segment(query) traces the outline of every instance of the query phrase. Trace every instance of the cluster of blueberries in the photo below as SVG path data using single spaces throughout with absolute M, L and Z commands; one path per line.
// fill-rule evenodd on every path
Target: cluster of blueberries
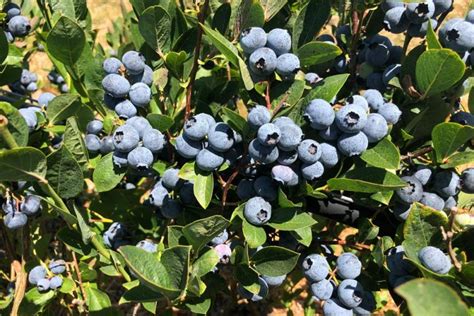
M 248 57 L 248 63 L 251 73 L 256 81 L 261 81 L 271 75 L 276 71 L 284 80 L 292 80 L 300 68 L 300 59 L 294 54 L 290 53 L 291 47 L 291 36 L 287 30 L 279 28 L 272 29 L 268 34 L 260 27 L 251 27 L 242 31 L 240 38 L 240 45 L 243 51 Z
M 63 283 L 63 279 L 60 275 L 66 271 L 66 262 L 63 259 L 53 260 L 48 264 L 48 270 L 42 265 L 35 266 L 29 273 L 28 280 L 31 285 L 35 285 L 40 292 L 45 292 L 49 290 L 55 290 L 60 288 Z
M 35 216 L 41 209 L 41 200 L 39 196 L 32 194 L 28 194 L 24 197 L 23 201 L 19 202 L 14 198 L 10 197 L 6 199 L 2 206 L 3 211 L 5 214 L 4 218 L 4 223 L 6 227 L 12 230 L 18 229 L 26 225 L 29 217 Z
M 69 88 L 66 82 L 65 81 L 64 77 L 55 71 L 50 71 L 48 75 L 48 78 L 50 82 L 58 86 L 60 92 L 63 93 L 67 93 L 69 92 Z
M 464 20 L 463 18 L 454 18 L 447 21 L 439 30 L 439 37 L 440 41 L 444 46 L 453 50 L 460 54 L 463 59 L 469 65 L 474 66 L 474 10 L 470 10 Z
M 21 8 L 17 4 L 13 3 L 7 3 L 4 7 L 2 11 L 6 14 L 6 23 L 4 31 L 8 42 L 13 42 L 16 37 L 22 37 L 27 36 L 31 29 L 30 20 L 26 17 L 21 15 Z
M 23 69 L 20 78 L 16 81 L 10 84 L 9 83 L 9 88 L 14 92 L 21 94 L 31 93 L 37 90 L 38 89 L 37 85 L 38 77 L 36 73 L 32 72 L 31 72 L 27 69 Z
M 337 257 L 335 274 L 333 274 L 326 257 L 318 254 L 310 254 L 303 259 L 302 265 L 302 269 L 307 280 L 309 281 L 312 294 L 314 299 L 319 302 L 323 302 L 323 311 L 325 315 L 353 315 L 353 313 L 360 315 L 370 315 L 376 306 L 375 298 L 371 292 L 364 290 L 363 285 L 355 279 L 361 274 L 362 264 L 355 254 L 349 253 L 343 253 Z
M 420 165 L 413 174 L 402 177 L 403 180 L 407 182 L 407 186 L 395 191 L 396 200 L 392 210 L 395 215 L 402 220 L 406 220 L 411 210 L 413 203 L 418 202 L 439 211 L 445 211 L 449 213 L 451 209 L 457 205 L 457 194 L 461 191 L 468 193 L 474 193 L 474 168 L 469 168 L 463 171 L 460 176 L 452 170 L 437 171 L 427 166 Z

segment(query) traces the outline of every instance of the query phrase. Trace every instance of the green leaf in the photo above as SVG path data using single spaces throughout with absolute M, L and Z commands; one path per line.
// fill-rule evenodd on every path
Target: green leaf
M 37 287 L 34 287 L 26 293 L 23 300 L 22 300 L 18 314 L 21 315 L 36 315 L 40 314 L 47 305 L 50 302 L 54 299 L 55 295 L 55 291 L 50 291 L 43 293 L 38 291 Z
M 260 4 L 259 0 L 243 0 L 241 6 L 241 10 L 240 15 L 241 19 L 240 24 L 240 29 L 244 30 L 250 27 L 262 27 L 265 22 L 265 13 L 263 8 Z
M 312 226 L 316 224 L 317 222 L 310 214 L 305 212 L 297 213 L 293 216 L 287 219 L 284 215 L 282 216 L 279 214 L 284 214 L 284 209 L 280 209 L 273 212 L 275 213 L 269 221 L 268 225 L 276 229 L 284 231 L 292 231 L 303 228 Z
M 108 308 L 112 306 L 109 296 L 104 292 L 96 288 L 89 286 L 88 286 L 84 288 L 87 295 L 86 299 L 86 303 L 89 308 L 90 313 L 91 312 L 99 312 Z
M 84 244 L 88 244 L 93 236 L 94 236 L 94 234 L 91 229 L 86 222 L 81 212 L 78 208 L 75 203 L 71 203 L 73 207 L 74 211 L 82 238 L 82 240 Z
M 83 174 L 81 168 L 67 147 L 62 146 L 60 149 L 47 156 L 47 170 L 46 177 L 49 183 L 58 194 L 60 196 L 65 199 L 72 198 L 78 195 L 82 191 L 84 183 Z
M 7 40 L 5 32 L 0 32 L 0 63 L 1 65 L 8 55 L 9 49 L 8 40 Z
M 307 247 L 309 247 L 312 241 L 312 230 L 310 226 L 306 226 L 308 227 L 301 228 L 290 232 L 293 237 L 300 243 Z
M 237 113 L 225 107 L 222 107 L 221 110 L 223 112 L 224 116 L 223 118 L 226 123 L 233 129 L 239 133 L 243 134 L 247 127 L 247 123 L 246 119 L 241 116 Z
M 277 106 L 279 106 L 283 101 L 285 105 L 294 106 L 300 99 L 304 92 L 305 84 L 305 80 L 298 80 L 296 79 L 292 81 L 282 81 L 272 85 L 270 92 L 270 97 L 272 101 L 272 106 L 275 110 Z
M 270 20 L 286 5 L 287 1 L 288 0 L 260 0 L 260 2 L 264 10 L 265 21 L 269 21 Z
M 133 287 L 123 294 L 122 298 L 120 299 L 119 304 L 122 304 L 130 302 L 155 302 L 162 298 L 164 296 L 157 292 L 150 290 L 150 288 L 140 284 L 134 287 Z
M 212 22 L 212 28 L 217 30 L 222 34 L 226 34 L 228 30 L 229 25 L 232 13 L 232 7 L 230 3 L 223 3 L 215 12 Z
M 187 242 L 182 232 L 182 226 L 175 225 L 174 225 L 167 226 L 167 228 L 168 246 L 171 247 L 181 245 L 185 245 L 188 243 Z
M 373 167 L 367 167 L 365 168 L 359 168 L 349 171 L 344 178 L 334 178 L 329 180 L 328 183 L 330 190 L 345 190 L 355 192 L 373 193 L 381 191 L 389 191 L 404 187 L 407 184 L 396 175 L 385 170 Z
M 88 151 L 85 145 L 84 140 L 82 136 L 77 123 L 77 119 L 74 117 L 69 117 L 67 120 L 65 130 L 63 137 L 63 146 L 67 148 L 72 154 L 77 162 L 82 168 L 84 170 L 86 170 L 89 162 Z
M 62 16 L 56 23 L 51 31 L 50 31 L 46 42 L 49 53 L 60 62 L 68 66 L 73 67 L 81 55 L 85 45 L 85 40 L 86 40 L 84 32 L 78 24 L 66 16 Z
M 442 46 L 438 40 L 432 26 L 431 21 L 432 20 L 428 19 L 428 27 L 426 36 L 426 40 L 428 49 L 440 49 L 443 47 Z
M 444 283 L 430 279 L 416 279 L 405 283 L 395 289 L 396 292 L 407 301 L 409 311 L 411 316 L 438 315 L 449 315 L 466 316 L 470 315 L 469 309 L 463 301 L 453 289 Z
M 5 102 L 0 102 L 0 114 L 6 116 L 8 120 L 8 126 L 7 124 L 8 129 L 12 135 L 16 142 L 18 146 L 25 146 L 28 144 L 29 130 L 25 120 L 16 108 L 10 104 Z M 7 146 L 2 137 L 0 137 L 0 148 L 6 148 Z
M 86 0 L 49 0 L 48 2 L 55 16 L 66 16 L 71 19 L 84 20 L 87 16 L 88 13 Z
M 155 50 L 160 51 L 163 53 L 167 53 L 170 48 L 170 40 L 171 18 L 165 9 L 160 6 L 152 6 L 143 11 L 139 19 L 138 26 L 141 34 L 145 40 L 148 45 Z
M 423 52 L 416 63 L 416 79 L 418 87 L 423 93 L 424 98 L 425 97 L 445 91 L 451 87 L 462 78 L 465 70 L 465 65 L 456 52 L 449 49 L 436 49 Z
M 246 242 L 248 243 L 249 247 L 254 249 L 264 244 L 265 243 L 267 238 L 266 233 L 263 227 L 255 226 L 249 223 L 248 222 L 247 220 L 243 219 L 242 222 L 242 231 Z
M 440 166 L 441 168 L 446 169 L 453 168 L 458 166 L 472 163 L 474 160 L 474 152 L 472 151 L 465 151 L 467 152 L 462 152 L 456 153 L 445 159 L 444 164 Z
M 206 210 L 209 205 L 212 198 L 214 187 L 214 178 L 212 173 L 205 174 L 201 173 L 197 173 L 195 178 L 195 182 L 193 188 L 194 194 L 197 200 L 201 206 Z
M 300 254 L 285 248 L 276 246 L 268 246 L 270 247 L 265 247 L 255 253 L 251 258 L 251 260 L 254 265 L 256 270 L 261 274 L 268 276 L 280 276 L 288 273 L 292 271 L 296 265 Z
M 213 269 L 219 262 L 220 258 L 215 249 L 211 248 L 210 248 L 195 261 L 192 266 L 192 274 L 193 276 L 202 277 L 213 270 Z
M 321 0 L 310 0 L 308 4 L 302 9 L 296 18 L 293 28 L 293 36 L 292 40 L 293 44 L 293 50 L 297 51 L 298 48 L 311 41 L 320 30 L 329 18 L 331 9 L 331 4 L 329 1 Z
M 201 25 L 207 37 L 216 48 L 219 51 L 228 59 L 230 63 L 237 67 L 239 66 L 239 58 L 238 51 L 233 44 L 229 41 L 221 34 L 217 31 L 214 30 L 202 24 Z
M 209 310 L 211 306 L 212 301 L 211 298 L 200 296 L 201 297 L 191 298 L 187 299 L 185 303 L 186 308 L 188 308 L 192 313 L 197 314 L 207 315 Z
M 296 203 L 295 203 L 288 199 L 287 195 L 285 193 L 281 187 L 279 187 L 278 190 L 278 203 L 279 207 L 284 208 L 295 208 L 302 207 L 303 203 L 302 202 Z
M 468 100 L 468 105 L 469 111 L 470 113 L 474 113 L 474 87 L 472 88 L 471 89 L 469 93 Z
M 258 273 L 254 269 L 250 267 L 246 264 L 237 264 L 235 268 L 235 270 L 234 274 L 236 278 L 243 287 L 249 291 L 255 294 L 257 294 L 258 293 L 260 289 L 260 285 L 258 281 Z
M 391 141 L 386 138 L 384 138 L 374 147 L 366 151 L 361 155 L 361 159 L 371 165 L 375 167 L 386 169 L 398 169 L 400 161 L 400 154 L 398 149 Z
M 170 128 L 173 126 L 174 122 L 172 118 L 168 116 L 160 114 L 152 113 L 151 113 L 147 115 L 147 120 L 149 121 L 153 128 L 157 129 L 161 132 L 166 132 Z
M 437 162 L 441 163 L 452 154 L 461 146 L 467 142 L 474 137 L 474 128 L 470 126 L 464 126 L 457 123 L 443 123 L 436 126 L 432 131 L 432 135 L 433 147 L 435 151 L 436 155 Z
M 185 226 L 182 230 L 183 234 L 189 243 L 189 244 L 193 246 L 193 249 L 197 251 L 209 242 L 215 237 L 221 233 L 228 225 L 230 222 L 223 217 L 219 215 L 215 215 L 210 217 L 197 220 Z
M 119 184 L 126 173 L 126 169 L 121 169 L 114 165 L 113 160 L 113 153 L 109 153 L 101 158 L 96 167 L 93 173 L 93 180 L 95 184 L 96 188 L 98 192 L 104 192 L 109 191 L 116 187 L 118 183 Z
M 302 67 L 308 67 L 316 65 L 330 61 L 334 59 L 338 56 L 342 54 L 341 50 L 337 45 L 323 42 L 313 41 L 303 45 L 297 50 L 296 54 L 300 59 L 300 63 Z
M 48 105 L 46 115 L 49 120 L 51 124 L 64 120 L 72 116 L 80 109 L 81 103 L 78 95 L 64 94 L 55 97 Z
M 179 177 L 182 179 L 195 182 L 194 181 L 194 180 L 196 176 L 195 168 L 196 170 L 195 163 L 192 161 L 185 163 L 180 169 L 178 173 Z
M 22 147 L 9 150 L 0 151 L 0 181 L 37 181 L 46 182 L 45 178 L 47 169 L 46 156 L 38 149 L 31 147 Z

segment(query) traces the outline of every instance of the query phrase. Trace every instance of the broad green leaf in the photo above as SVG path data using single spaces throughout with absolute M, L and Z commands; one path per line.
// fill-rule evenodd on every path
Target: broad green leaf
M 470 113 L 474 113 L 474 88 L 471 88 L 470 93 L 469 91 L 468 101 L 468 105 L 469 111 Z
M 242 222 L 242 230 L 245 240 L 248 244 L 250 248 L 254 248 L 254 249 L 264 244 L 265 243 L 267 238 L 266 233 L 263 227 L 255 226 L 249 223 L 248 222 L 247 220 L 243 219 Z
M 286 5 L 287 1 L 288 0 L 260 0 L 260 2 L 262 6 L 264 11 L 265 21 L 269 21 L 270 20 Z
M 113 160 L 113 153 L 109 153 L 101 158 L 96 167 L 93 173 L 93 180 L 95 184 L 96 188 L 98 192 L 104 192 L 109 191 L 116 187 L 120 183 L 126 172 L 126 169 L 122 168 L 122 169 L 114 165 Z
M 442 163 L 461 146 L 474 137 L 474 128 L 470 126 L 464 126 L 457 123 L 443 123 L 436 126 L 432 131 L 432 135 L 433 147 L 435 151 L 437 160 L 438 163 Z
M 217 30 L 222 34 L 226 34 L 228 30 L 230 21 L 231 19 L 232 11 L 232 7 L 230 3 L 223 3 L 215 12 L 212 22 L 212 28 Z
M 446 169 L 452 168 L 463 165 L 471 164 L 474 160 L 474 151 L 465 151 L 467 152 L 462 152 L 456 153 L 445 159 L 444 164 L 440 166 L 441 168 Z
M 188 243 L 187 242 L 182 232 L 183 226 L 173 225 L 167 226 L 167 228 L 168 246 L 172 247 L 180 245 L 185 245 Z
M 150 288 L 140 284 L 136 285 L 138 286 L 133 287 L 125 292 L 119 302 L 119 304 L 122 304 L 130 302 L 155 302 L 164 296 L 159 293 L 151 290 Z
M 84 20 L 87 16 L 88 13 L 86 0 L 49 0 L 48 2 L 55 16 L 66 16 L 73 20 Z
M 432 279 L 426 279 L 422 278 L 409 281 L 396 288 L 397 293 L 406 300 L 411 316 L 438 315 L 447 315 L 466 316 L 470 315 L 469 309 L 463 301 L 458 295 L 454 289 L 443 283 Z
M 184 64 L 188 59 L 189 58 L 186 52 L 182 51 L 178 53 L 176 52 L 171 51 L 165 56 L 167 68 L 179 79 L 183 78 Z
M 431 19 L 428 19 L 428 27 L 426 36 L 426 40 L 428 49 L 441 49 L 442 47 L 436 36 L 431 23 Z
M 238 64 L 242 80 L 244 84 L 245 89 L 247 90 L 251 90 L 255 87 L 254 86 L 253 80 L 248 69 L 247 65 L 243 59 L 239 57 L 238 62 Z
M 221 34 L 217 31 L 210 28 L 202 24 L 200 24 L 204 31 L 207 37 L 216 48 L 219 52 L 220 51 L 234 66 L 239 67 L 239 58 L 238 51 L 233 44 L 229 41 Z
M 190 262 L 191 246 L 178 246 L 165 249 L 162 254 L 160 260 L 165 267 L 167 271 L 168 276 L 172 285 L 177 288 L 181 290 L 185 289 L 188 279 L 190 267 Z
M 21 303 L 20 308 L 18 314 L 21 315 L 36 315 L 40 314 L 47 305 L 54 299 L 55 295 L 55 291 L 50 291 L 43 293 L 38 291 L 37 287 L 34 287 L 28 291 L 27 291 Z
M 90 240 L 94 235 L 94 234 L 91 229 L 86 222 L 81 212 L 75 203 L 71 203 L 74 210 L 74 211 L 82 238 L 83 244 L 87 244 L 91 241 Z
M 262 27 L 265 22 L 265 13 L 263 8 L 260 4 L 260 0 L 243 0 L 241 5 L 240 22 L 240 29 L 244 30 L 250 27 Z
M 218 264 L 220 259 L 219 256 L 216 251 L 212 248 L 211 248 L 204 253 L 193 263 L 192 268 L 192 275 L 199 277 L 201 277 L 212 271 L 214 267 Z
M 286 218 L 283 216 L 279 216 L 280 212 L 282 214 L 284 209 L 280 209 L 275 211 L 275 213 L 269 221 L 268 225 L 276 229 L 284 231 L 293 231 L 302 228 L 309 227 L 316 224 L 318 222 L 308 213 L 304 212 L 298 213 L 290 218 Z
M 8 55 L 9 49 L 9 47 L 5 32 L 0 32 L 0 63 L 1 65 Z
M 49 53 L 60 62 L 68 66 L 73 67 L 81 55 L 82 51 L 84 48 L 86 38 L 83 29 L 75 22 L 66 16 L 62 16 L 56 23 L 49 33 L 46 43 Z
M 299 101 L 302 96 L 304 92 L 305 84 L 304 80 L 296 79 L 292 81 L 283 81 L 272 85 L 270 92 L 270 98 L 272 101 L 272 106 L 275 110 L 277 106 L 283 103 L 284 105 L 293 106 Z
M 5 102 L 0 102 L 0 114 L 4 115 L 8 119 L 8 123 L 7 127 L 10 132 L 15 140 L 18 146 L 25 146 L 28 144 L 29 130 L 27 125 L 24 119 L 16 108 L 10 104 Z M 2 137 L 0 137 L 0 148 L 6 148 L 7 146 Z
M 302 207 L 303 203 L 302 202 L 296 203 L 292 202 L 294 201 L 289 200 L 287 196 L 281 187 L 279 187 L 278 190 L 278 206 L 282 208 L 297 208 Z
M 147 120 L 149 121 L 153 128 L 157 129 L 161 132 L 167 132 L 170 127 L 173 126 L 174 122 L 172 118 L 168 116 L 160 114 L 152 113 L 151 113 L 147 115 Z
M 46 182 L 45 178 L 47 167 L 46 156 L 38 149 L 31 147 L 22 147 L 13 149 L 0 151 L 0 181 L 37 181 Z
M 178 173 L 179 177 L 182 179 L 190 181 L 194 181 L 194 180 L 196 176 L 195 168 L 195 163 L 192 161 L 184 164 L 180 169 Z
M 205 174 L 201 173 L 197 173 L 195 178 L 195 182 L 193 188 L 194 194 L 197 200 L 201 206 L 206 210 L 209 205 L 212 198 L 214 187 L 214 177 L 212 173 Z
M 74 157 L 78 164 L 86 171 L 89 162 L 88 151 L 85 145 L 83 137 L 80 131 L 75 117 L 69 117 L 67 120 L 65 130 L 63 137 L 63 146 L 67 148 L 71 153 Z
M 255 294 L 257 294 L 258 293 L 260 289 L 260 285 L 258 281 L 258 273 L 254 269 L 250 267 L 246 264 L 241 263 L 236 265 L 234 274 L 236 278 L 243 287 L 249 291 Z
M 329 1 L 321 0 L 310 0 L 306 6 L 302 9 L 296 18 L 293 28 L 293 36 L 292 40 L 293 44 L 293 51 L 297 51 L 298 48 L 311 41 L 320 30 L 329 18 L 330 17 L 331 5 Z
M 222 107 L 221 109 L 224 115 L 223 119 L 231 128 L 240 133 L 244 133 L 244 132 L 247 127 L 247 122 L 245 118 L 244 118 L 234 111 L 231 110 L 226 107 Z
M 334 178 L 329 180 L 328 183 L 330 190 L 343 190 L 355 192 L 373 193 L 381 191 L 389 191 L 404 187 L 407 184 L 397 176 L 385 170 L 373 167 L 368 167 L 364 168 L 359 168 L 349 171 L 344 178 Z
M 290 232 L 293 237 L 300 243 L 307 247 L 309 247 L 312 241 L 312 230 L 310 226 L 306 226 L 308 227 L 300 228 Z
M 300 254 L 285 248 L 276 246 L 268 246 L 270 247 L 265 247 L 258 251 L 251 257 L 251 261 L 254 265 L 256 270 L 261 274 L 269 276 L 280 276 L 288 273 L 292 271 L 296 265 Z
M 456 52 L 449 49 L 436 49 L 423 52 L 416 63 L 416 79 L 417 85 L 425 97 L 445 91 L 451 87 L 462 78 L 465 70 L 465 65 Z
M 148 45 L 153 49 L 160 52 L 165 53 L 169 52 L 170 46 L 170 40 L 171 18 L 165 9 L 160 6 L 156 5 L 157 6 L 152 6 L 143 11 L 139 19 L 138 25 L 141 34 L 145 40 Z
M 55 97 L 48 105 L 46 115 L 49 120 L 51 124 L 64 120 L 74 115 L 78 111 L 81 106 L 81 102 L 78 95 L 67 94 L 63 94 Z
M 209 242 L 215 237 L 221 233 L 228 226 L 229 222 L 223 217 L 219 215 L 215 215 L 210 217 L 197 220 L 183 227 L 182 232 L 189 244 L 193 246 L 194 250 L 197 251 Z
M 297 50 L 296 55 L 299 57 L 301 66 L 303 67 L 307 67 L 316 65 L 333 60 L 338 56 L 342 54 L 341 49 L 337 45 L 323 42 L 313 41 L 303 45 Z
M 199 296 L 201 297 L 191 298 L 187 299 L 185 303 L 186 308 L 190 310 L 192 313 L 197 314 L 207 315 L 212 303 L 212 302 L 211 298 L 203 296 Z
M 85 289 L 87 295 L 86 299 L 86 303 L 90 312 L 99 312 L 107 309 L 112 306 L 109 296 L 104 292 L 96 288 L 90 286 L 86 286 Z
M 384 138 L 374 147 L 366 151 L 361 155 L 361 159 L 371 165 L 375 167 L 386 169 L 398 169 L 400 161 L 400 154 L 398 149 L 391 141 L 386 138 Z
M 46 177 L 49 183 L 61 198 L 67 199 L 75 197 L 82 191 L 84 183 L 83 174 L 81 168 L 69 150 L 64 145 L 61 148 L 47 156 L 47 170 Z

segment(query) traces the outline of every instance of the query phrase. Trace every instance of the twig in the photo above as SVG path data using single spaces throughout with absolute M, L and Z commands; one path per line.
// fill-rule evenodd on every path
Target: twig
M 87 295 L 83 286 L 81 271 L 80 271 L 75 253 L 73 252 L 75 251 L 71 251 L 72 256 L 73 260 L 74 269 L 76 270 L 77 278 L 78 276 L 79 286 L 80 288 L 83 296 L 83 300 L 86 301 L 87 301 Z
M 18 312 L 26 291 L 27 281 L 27 273 L 25 269 L 26 263 L 26 254 L 28 250 L 26 246 L 28 245 L 23 235 L 23 227 L 19 232 L 21 259 L 21 264 L 19 270 L 15 271 L 16 273 L 15 292 L 14 296 L 14 300 L 11 312 L 11 315 L 18 315 Z
M 406 160 L 416 158 L 420 156 L 422 156 L 433 151 L 433 147 L 429 146 L 430 147 L 426 147 L 413 152 L 409 152 L 405 155 L 401 156 L 401 160 Z
M 285 103 L 289 96 L 289 93 L 286 93 L 277 106 L 273 111 L 272 116 L 272 120 L 276 115 L 281 109 Z
M 199 67 L 198 63 L 200 52 L 203 33 L 203 28 L 199 25 L 198 30 L 195 50 L 194 53 L 193 67 L 190 73 L 190 80 L 186 92 L 186 101 L 185 116 L 185 120 L 188 119 L 191 112 L 191 107 L 193 86 L 195 81 L 197 72 Z M 199 24 L 204 23 L 205 18 L 209 5 L 209 0 L 205 0 L 203 5 L 200 10 L 198 14 L 198 18 Z
M 362 29 L 362 21 L 364 16 L 364 12 L 359 13 L 355 8 L 352 8 L 352 35 L 349 55 L 350 61 L 350 76 L 352 81 L 355 82 L 356 78 L 357 62 L 357 52 L 358 44 Z
M 270 110 L 272 106 L 271 104 L 270 93 L 270 80 L 268 80 L 267 83 L 265 97 L 266 105 L 267 109 L 269 109 Z
M 140 303 L 137 303 L 134 307 L 133 309 L 132 316 L 137 316 L 141 305 Z
M 447 243 L 447 246 L 448 254 L 453 264 L 458 272 L 462 271 L 462 266 L 461 264 L 456 257 L 452 244 L 452 240 L 454 235 L 453 231 L 454 225 L 454 219 L 457 212 L 457 208 L 453 207 L 451 210 L 450 214 L 449 229 L 450 230 L 446 231 L 443 226 L 440 227 L 443 238 Z

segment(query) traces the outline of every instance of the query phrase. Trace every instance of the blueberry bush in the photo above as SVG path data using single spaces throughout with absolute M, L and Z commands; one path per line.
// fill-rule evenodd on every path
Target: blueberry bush
M 474 311 L 474 50 L 474 10 L 461 0 L 380 1 L 280 0 L 192 1 L 138 0 L 122 1 L 121 15 L 106 14 L 111 26 L 104 40 L 100 40 L 88 7 L 95 1 L 71 0 L 0 1 L 0 266 L 0 315 L 159 315 L 224 314 L 365 315 L 471 315 Z M 37 55 L 44 57 L 41 74 L 32 66 Z

